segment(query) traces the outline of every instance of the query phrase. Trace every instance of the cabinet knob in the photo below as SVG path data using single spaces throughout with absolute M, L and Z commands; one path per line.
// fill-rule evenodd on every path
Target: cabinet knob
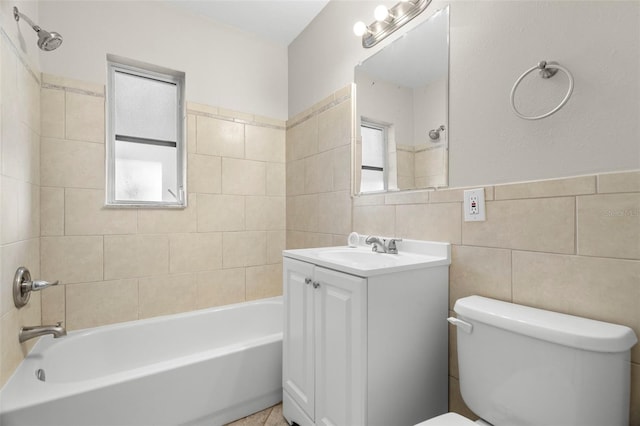
M 311 284 L 312 280 L 312 279 L 307 277 L 306 279 L 305 277 L 305 284 Z
M 320 287 L 320 283 L 316 281 L 314 282 L 313 283 L 313 287 L 316 289 Z

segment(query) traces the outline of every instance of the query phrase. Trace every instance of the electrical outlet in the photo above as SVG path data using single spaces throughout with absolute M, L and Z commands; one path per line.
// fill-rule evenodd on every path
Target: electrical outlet
M 464 221 L 485 221 L 486 219 L 484 188 L 478 188 L 480 189 L 464 190 Z
M 478 196 L 473 194 L 471 194 L 469 198 L 470 200 L 470 213 L 471 215 L 475 215 L 479 214 L 478 200 Z

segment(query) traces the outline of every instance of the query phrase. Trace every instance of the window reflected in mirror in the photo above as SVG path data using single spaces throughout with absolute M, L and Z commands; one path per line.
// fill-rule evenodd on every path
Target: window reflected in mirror
M 362 144 L 365 148 L 362 151 L 361 180 L 360 191 L 364 193 L 382 191 L 387 189 L 386 176 L 387 152 L 387 130 L 385 126 L 363 120 L 361 127 Z

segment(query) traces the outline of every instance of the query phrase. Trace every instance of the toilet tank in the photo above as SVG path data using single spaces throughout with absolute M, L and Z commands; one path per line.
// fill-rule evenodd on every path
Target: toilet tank
M 496 426 L 544 425 L 553 426 L 628 426 L 630 387 L 630 349 L 637 341 L 634 332 L 628 327 L 527 307 L 478 296 L 471 296 L 457 300 L 454 309 L 458 317 L 457 346 L 461 394 L 466 404 L 481 418 Z

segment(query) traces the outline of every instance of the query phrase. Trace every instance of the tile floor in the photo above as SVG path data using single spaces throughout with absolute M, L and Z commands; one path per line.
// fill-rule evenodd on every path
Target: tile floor
M 241 419 L 227 425 L 225 426 L 289 426 L 282 413 L 282 403 L 281 403 Z

